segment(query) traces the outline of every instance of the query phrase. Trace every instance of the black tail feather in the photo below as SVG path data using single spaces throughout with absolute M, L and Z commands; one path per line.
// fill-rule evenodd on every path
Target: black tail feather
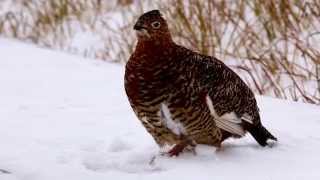
M 277 138 L 272 135 L 262 124 L 259 124 L 259 125 L 249 128 L 248 130 L 250 133 L 259 144 L 264 147 L 264 146 L 268 145 L 267 142 L 268 138 L 269 139 L 276 141 L 277 141 Z

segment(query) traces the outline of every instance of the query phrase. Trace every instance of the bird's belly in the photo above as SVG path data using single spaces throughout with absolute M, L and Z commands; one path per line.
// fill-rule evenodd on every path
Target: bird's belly
M 193 106 L 189 107 L 172 107 L 168 106 L 171 107 L 164 111 L 167 112 L 162 119 L 164 119 L 166 125 L 176 134 L 185 136 L 195 141 L 199 144 L 215 145 L 220 143 L 221 135 L 220 129 L 215 125 L 213 118 L 210 114 L 208 110 L 200 108 L 202 107 L 194 108 Z M 167 108 L 162 106 L 162 110 Z

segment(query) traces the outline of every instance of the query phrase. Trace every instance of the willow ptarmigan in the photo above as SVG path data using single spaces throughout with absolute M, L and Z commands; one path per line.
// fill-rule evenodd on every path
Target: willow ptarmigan
M 170 156 L 176 156 L 187 147 L 193 147 L 197 144 L 205 144 L 219 147 L 224 140 L 230 137 L 240 137 L 244 136 L 246 132 L 250 133 L 261 146 L 267 146 L 267 139 L 277 140 L 272 134 L 267 131 L 260 121 L 259 110 L 253 93 L 240 77 L 223 63 L 214 57 L 202 55 L 185 48 L 174 43 L 170 34 L 167 23 L 158 10 L 152 10 L 139 17 L 134 27 L 137 33 L 138 41 L 135 50 L 126 65 L 125 80 L 125 89 L 130 103 L 138 118 L 160 147 L 166 144 L 173 145 L 172 149 L 168 152 Z

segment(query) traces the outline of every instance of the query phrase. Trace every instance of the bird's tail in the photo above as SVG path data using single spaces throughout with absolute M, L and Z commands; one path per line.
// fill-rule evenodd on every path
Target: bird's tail
M 248 130 L 250 133 L 259 144 L 264 147 L 265 146 L 267 145 L 267 140 L 270 139 L 276 141 L 277 141 L 277 138 L 272 135 L 260 122 L 259 124 L 255 126 L 248 129 Z

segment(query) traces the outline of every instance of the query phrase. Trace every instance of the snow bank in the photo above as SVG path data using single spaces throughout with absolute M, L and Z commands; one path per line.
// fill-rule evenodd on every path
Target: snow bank
M 272 147 L 260 148 L 251 136 L 238 140 L 229 140 L 223 144 L 223 150 L 216 152 L 214 148 L 200 145 L 197 149 L 197 155 L 185 154 L 176 158 L 172 158 L 157 156 L 153 165 L 148 164 L 152 157 L 158 153 L 158 148 L 136 118 L 130 108 L 123 89 L 123 76 L 124 70 L 121 66 L 93 60 L 87 60 L 74 56 L 42 49 L 0 38 L 0 140 L 1 144 L 0 153 L 0 169 L 10 171 L 9 175 L 0 170 L 0 180 L 48 180 L 69 179 L 84 180 L 93 179 L 97 180 L 114 179 L 171 179 L 175 178 L 184 179 L 257 179 L 261 180 L 280 179 L 319 179 L 320 145 L 320 110 L 318 106 L 292 102 L 263 97 L 258 97 L 263 122 L 268 129 L 279 138 L 279 143 Z

